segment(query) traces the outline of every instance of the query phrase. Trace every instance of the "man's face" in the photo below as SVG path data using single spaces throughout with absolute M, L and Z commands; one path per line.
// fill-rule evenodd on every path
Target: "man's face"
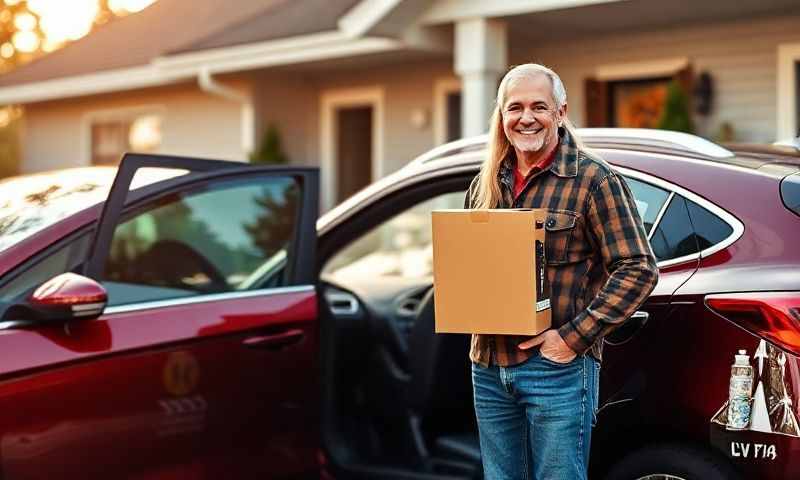
M 503 127 L 506 136 L 517 152 L 523 154 L 530 154 L 545 151 L 547 147 L 558 141 L 558 126 L 566 111 L 566 106 L 557 109 L 552 94 L 552 88 L 549 78 L 544 75 L 538 75 L 531 77 L 525 77 L 517 79 L 510 84 L 505 102 L 502 109 Z

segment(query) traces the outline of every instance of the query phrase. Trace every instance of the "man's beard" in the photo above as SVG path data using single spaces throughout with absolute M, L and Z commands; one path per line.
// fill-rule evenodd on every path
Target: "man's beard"
M 519 151 L 532 153 L 539 152 L 547 146 L 547 140 L 551 132 L 545 130 L 534 136 L 524 136 L 520 134 L 515 135 L 513 145 Z

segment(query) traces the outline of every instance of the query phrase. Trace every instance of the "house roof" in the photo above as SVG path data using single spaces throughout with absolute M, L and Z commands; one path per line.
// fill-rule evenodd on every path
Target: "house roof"
M 337 29 L 337 20 L 361 0 L 293 0 L 276 5 L 265 14 L 250 16 L 226 28 L 213 32 L 196 41 L 171 49 L 169 53 L 181 53 L 264 41 Z
M 230 4 L 222 4 L 215 0 L 160 0 L 138 13 L 118 19 L 102 26 L 83 38 L 0 77 L 0 87 L 10 86 L 147 65 L 157 58 L 174 53 L 183 53 L 307 34 L 335 29 L 338 18 L 359 0 L 236 0 L 234 9 Z

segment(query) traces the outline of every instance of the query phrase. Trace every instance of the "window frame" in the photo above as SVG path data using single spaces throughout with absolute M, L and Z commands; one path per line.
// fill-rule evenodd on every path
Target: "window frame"
M 800 93 L 797 86 L 798 79 L 795 64 L 800 61 L 800 43 L 784 43 L 777 46 L 777 68 L 776 91 L 777 140 L 783 140 L 796 138 L 800 124 L 798 109 L 798 97 Z
M 447 128 L 449 120 L 447 105 L 447 98 L 450 94 L 459 93 L 463 95 L 461 79 L 454 77 L 443 77 L 436 80 L 434 86 L 434 94 L 433 103 L 434 107 L 433 114 L 433 131 L 434 145 L 436 146 L 448 143 L 447 136 Z
M 692 254 L 661 261 L 656 264 L 660 269 L 708 257 L 728 247 L 740 238 L 744 232 L 744 224 L 733 215 L 710 201 L 684 188 L 648 174 L 626 167 L 614 166 L 613 168 L 625 177 L 630 177 L 663 189 L 671 193 L 668 199 L 664 204 L 648 236 L 648 241 L 658 227 L 667 209 L 671 203 L 675 195 L 680 195 L 685 199 L 693 202 L 704 208 L 728 224 L 732 229 L 732 233 L 721 241 L 703 250 Z

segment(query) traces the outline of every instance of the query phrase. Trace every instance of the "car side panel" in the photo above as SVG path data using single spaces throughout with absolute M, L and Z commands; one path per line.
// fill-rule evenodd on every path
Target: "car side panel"
M 318 399 L 316 293 L 311 290 L 104 315 L 98 320 L 55 327 L 0 332 L 0 349 L 7 353 L 0 369 L 0 410 L 13 413 L 0 418 L 0 453 L 3 474 L 9 478 L 108 478 L 109 471 L 124 472 L 134 478 L 214 478 L 222 476 L 283 478 L 318 472 Z M 296 343 L 268 348 L 250 348 L 242 342 L 288 330 L 300 330 L 304 336 Z
M 642 379 L 646 371 L 646 365 L 631 361 L 631 359 L 651 358 L 653 345 L 659 342 L 658 331 L 661 324 L 668 322 L 674 308 L 670 303 L 674 292 L 695 273 L 698 264 L 697 259 L 680 264 L 660 269 L 658 284 L 639 311 L 648 313 L 649 317 L 641 330 L 622 345 L 614 345 L 607 343 L 604 348 L 601 372 L 600 407 L 604 410 L 619 402 L 629 401 L 642 395 L 645 386 Z M 600 418 L 604 415 L 601 410 Z M 632 318 L 629 322 L 635 322 Z

